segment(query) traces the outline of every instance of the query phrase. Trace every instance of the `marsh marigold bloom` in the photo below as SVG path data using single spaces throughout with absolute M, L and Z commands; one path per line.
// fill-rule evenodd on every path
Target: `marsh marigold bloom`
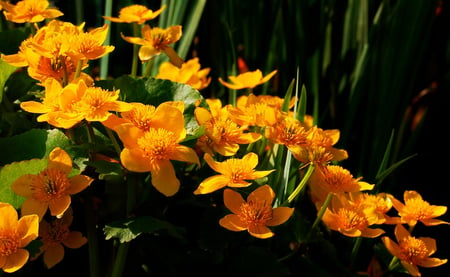
M 176 106 L 172 106 L 167 105 L 159 116 L 152 119 L 152 127 L 145 131 L 137 127 L 132 123 L 126 123 L 117 125 L 114 129 L 117 133 L 124 144 L 124 148 L 120 155 L 121 162 L 126 169 L 135 172 L 151 172 L 151 184 L 159 191 L 166 196 L 171 196 L 178 192 L 180 185 L 180 181 L 178 180 L 171 160 L 183 161 L 191 163 L 200 164 L 197 154 L 193 149 L 180 143 L 186 136 L 186 130 L 184 126 L 184 117 L 182 111 Z
M 132 109 L 128 111 L 121 112 L 120 117 L 114 114 L 113 114 L 106 120 L 102 122 L 105 126 L 113 130 L 118 126 L 122 124 L 130 123 L 143 131 L 147 131 L 151 128 L 156 128 L 160 127 L 162 128 L 166 125 L 160 125 L 168 115 L 170 115 L 173 108 L 178 108 L 183 114 L 184 108 L 184 102 L 178 101 L 167 101 L 162 103 L 156 107 L 152 105 L 135 102 L 130 103 Z
M 121 34 L 123 39 L 128 42 L 134 44 L 141 45 L 138 54 L 139 57 L 142 62 L 145 62 L 149 60 L 163 52 L 167 55 L 172 63 L 177 67 L 181 67 L 183 61 L 177 54 L 169 45 L 175 43 L 181 38 L 182 34 L 182 26 L 180 25 L 171 26 L 165 29 L 157 27 L 152 28 L 146 24 L 142 29 L 142 37 L 128 37 Z
M 333 196 L 331 203 L 331 207 L 327 208 L 321 220 L 332 230 L 338 231 L 344 235 L 351 237 L 365 237 L 372 238 L 377 237 L 384 233 L 384 230 L 377 228 L 370 228 L 370 226 L 384 223 L 385 219 L 376 209 L 376 206 L 370 203 L 365 204 L 351 201 L 343 194 Z
M 206 130 L 204 135 L 200 136 L 197 142 L 197 147 L 201 149 L 203 152 L 211 154 L 218 153 L 224 156 L 233 156 L 239 149 L 241 144 L 248 144 L 256 141 L 262 138 L 261 134 L 254 132 L 245 132 L 249 129 L 247 125 L 239 125 L 232 119 L 228 109 L 229 109 L 230 105 L 222 106 L 220 99 L 205 99 L 209 106 L 209 110 L 203 107 L 196 107 L 194 114 L 197 121 L 200 126 L 204 126 Z
M 49 7 L 49 1 L 43 0 L 23 0 L 18 2 L 14 5 L 9 3 L 5 1 L 0 1 L 0 7 L 3 6 L 5 18 L 9 21 L 17 23 L 23 23 L 27 22 L 31 23 L 35 23 L 43 21 L 46 19 L 51 19 L 59 17 L 63 15 L 63 13 L 57 9 Z
M 265 97 L 257 96 L 252 93 L 251 92 L 248 96 L 244 95 L 239 97 L 236 103 L 236 107 L 232 107 L 229 109 L 232 117 L 234 121 L 241 125 L 245 125 L 254 126 L 264 127 L 271 126 L 277 122 L 281 114 L 280 110 L 281 106 L 273 104 L 273 101 L 267 101 L 271 98 Z M 277 97 L 273 96 L 272 99 Z
M 166 7 L 166 5 L 161 6 L 161 8 L 155 11 L 150 10 L 146 6 L 137 4 L 132 4 L 134 5 L 127 6 L 123 8 L 119 11 L 119 16 L 117 17 L 104 16 L 102 17 L 113 22 L 120 23 L 132 23 L 134 22 L 138 24 L 142 24 L 149 20 L 153 19 L 160 15 L 160 14 Z
M 405 223 L 411 226 L 415 226 L 419 220 L 421 222 L 427 226 L 433 226 L 443 224 L 449 225 L 450 223 L 435 218 L 446 213 L 448 207 L 442 206 L 432 205 L 428 202 L 422 199 L 422 196 L 416 191 L 408 190 L 404 192 L 404 204 L 398 200 L 394 198 L 392 199 L 394 208 L 397 210 L 400 217 L 400 223 Z
M 22 205 L 21 210 L 22 215 L 37 214 L 41 221 L 47 210 L 50 210 L 50 214 L 60 218 L 69 207 L 71 203 L 71 196 L 80 192 L 90 185 L 93 180 L 91 177 L 83 175 L 76 175 L 69 177 L 69 175 L 72 170 L 72 158 L 62 149 L 57 147 L 49 153 L 47 168 L 43 170 L 38 174 L 25 174 L 18 178 L 12 185 L 12 190 L 18 195 L 26 198 Z
M 248 89 L 252 89 L 257 86 L 267 82 L 278 72 L 275 70 L 263 77 L 262 71 L 258 69 L 254 71 L 250 71 L 243 73 L 236 76 L 227 76 L 231 82 L 225 82 L 220 76 L 218 79 L 221 84 L 230 89 L 234 89 L 236 90 L 248 88 Z
M 251 185 L 251 183 L 245 180 L 254 180 L 263 178 L 275 170 L 256 171 L 255 168 L 258 163 L 258 155 L 252 152 L 248 152 L 242 159 L 236 158 L 230 158 L 222 162 L 218 162 L 213 160 L 212 156 L 207 153 L 204 155 L 204 159 L 212 169 L 222 174 L 209 177 L 200 183 L 199 187 L 194 192 L 194 194 L 207 194 L 227 186 L 232 187 L 247 187 Z
M 274 234 L 269 227 L 280 225 L 284 223 L 290 218 L 294 211 L 294 208 L 286 207 L 282 207 L 272 208 L 272 203 L 275 197 L 275 194 L 269 185 L 263 185 L 251 192 L 248 196 L 246 202 L 239 193 L 231 189 L 224 189 L 224 205 L 234 214 L 230 214 L 220 219 L 219 224 L 223 227 L 231 231 L 242 231 L 247 230 L 253 237 L 264 239 L 274 236 Z
M 421 276 L 418 266 L 427 268 L 436 267 L 446 263 L 448 259 L 441 259 L 429 257 L 436 252 L 437 248 L 435 239 L 427 237 L 421 237 L 417 238 L 412 236 L 401 224 L 397 224 L 394 231 L 397 243 L 392 240 L 388 237 L 382 237 L 382 240 L 385 246 L 392 255 L 398 258 L 403 266 L 411 276 Z
M 4 272 L 11 273 L 16 271 L 23 267 L 28 260 L 29 256 L 29 252 L 24 248 L 32 241 L 38 237 L 39 219 L 36 214 L 22 216 L 19 220 L 17 210 L 11 204 L 0 202 L 0 267 Z
M 196 89 L 201 90 L 207 87 L 211 83 L 211 78 L 207 76 L 210 72 L 210 68 L 206 68 L 202 69 L 198 58 L 192 58 L 182 64 L 180 68 L 176 66 L 169 62 L 164 62 L 160 65 L 158 73 L 154 78 L 162 79 L 166 79 L 171 81 L 176 82 L 187 84 Z
M 63 260 L 65 252 L 64 246 L 71 249 L 81 248 L 80 247 L 87 243 L 87 238 L 83 236 L 81 232 L 77 231 L 71 231 L 69 228 L 73 219 L 73 212 L 70 206 L 61 219 L 54 219 L 51 221 L 42 220 L 39 225 L 39 236 L 42 243 L 43 243 L 38 254 L 34 259 L 43 254 L 43 260 L 47 268 L 51 268 Z
M 45 95 L 41 102 L 33 101 L 21 102 L 20 107 L 27 112 L 43 114 L 37 117 L 37 122 L 47 122 L 51 125 L 60 128 L 69 129 L 84 120 L 91 122 L 96 121 L 102 122 L 108 119 L 112 111 L 120 112 L 129 110 L 133 107 L 128 103 L 118 100 L 120 91 L 108 91 L 98 87 L 88 87 L 82 78 L 76 83 L 71 83 L 64 87 L 55 79 L 49 79 L 44 83 L 45 89 Z

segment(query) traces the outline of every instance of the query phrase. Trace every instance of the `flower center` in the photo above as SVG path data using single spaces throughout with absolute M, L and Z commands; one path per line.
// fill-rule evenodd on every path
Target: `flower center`
M 401 255 L 402 255 L 401 259 L 404 260 L 411 262 L 413 264 L 417 264 L 424 259 L 428 257 L 428 252 L 429 252 L 424 242 L 424 241 L 421 240 L 414 237 L 406 237 L 406 238 L 401 241 L 400 240 L 399 246 L 401 251 Z
M 241 203 L 239 217 L 241 221 L 245 222 L 249 226 L 266 225 L 267 222 L 272 219 L 273 216 L 272 211 L 272 207 L 265 202 L 267 201 L 251 200 L 247 202 L 242 204 Z
M 19 241 L 15 233 L 13 234 L 4 234 L 0 233 L 0 257 L 3 256 L 8 256 L 16 252 L 16 251 L 19 247 Z
M 173 146 L 177 144 L 176 140 L 173 133 L 165 129 L 161 128 L 156 129 L 152 128 L 147 132 L 145 132 L 144 136 L 138 139 L 137 143 L 145 154 L 144 155 L 152 161 L 163 160 L 169 160 L 171 156 L 171 151 Z
M 51 221 L 50 226 L 47 230 L 48 231 L 41 234 L 42 238 L 46 243 L 51 244 L 59 244 L 64 241 L 67 237 L 69 233 L 69 230 L 66 225 L 61 222 L 61 220 L 56 220 L 52 222 Z
M 415 198 L 413 199 L 409 199 L 405 201 L 405 206 L 404 213 L 410 215 L 414 217 L 414 219 L 419 220 L 429 218 L 432 216 L 432 211 L 431 211 L 429 203 L 421 199 L 417 199 Z
M 45 169 L 38 175 L 36 177 L 34 181 L 31 185 L 31 189 L 33 190 L 33 198 L 41 202 L 48 202 L 52 200 L 60 198 L 62 196 L 67 194 L 66 191 L 70 186 L 70 181 L 65 173 L 57 169 Z
M 366 218 L 357 212 L 349 209 L 348 209 L 343 208 L 339 209 L 338 214 L 340 218 L 340 226 L 345 229 L 356 229 L 361 230 L 365 229 L 368 225 L 368 222 Z

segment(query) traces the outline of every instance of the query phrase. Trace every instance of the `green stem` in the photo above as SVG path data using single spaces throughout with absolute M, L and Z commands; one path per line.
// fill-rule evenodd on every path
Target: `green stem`
M 362 236 L 356 238 L 354 245 L 352 249 L 350 261 L 350 267 L 353 267 L 353 265 L 355 261 L 361 245 L 363 238 L 364 237 L 360 237 Z
M 92 200 L 93 202 L 92 194 L 89 194 L 87 201 L 87 205 L 84 205 L 85 209 L 85 218 L 87 229 L 88 248 L 89 256 L 89 263 L 90 277 L 96 277 L 100 276 L 99 271 L 100 267 L 99 266 L 99 252 L 97 232 L 96 225 L 96 220 Z
M 105 128 L 108 136 L 110 138 L 114 148 L 119 157 L 120 157 L 121 151 L 122 151 L 120 146 L 116 138 L 113 133 L 109 128 Z
M 109 55 L 105 55 L 101 58 L 100 63 L 100 79 L 104 80 L 105 79 L 106 79 L 108 75 L 108 71 Z M 112 12 L 112 0 L 106 0 L 105 3 L 104 15 L 107 16 L 111 16 Z M 105 40 L 104 45 L 109 45 L 110 41 L 110 34 L 111 32 L 109 31 Z M 111 20 L 105 20 L 104 23 L 106 24 L 110 24 Z
M 133 44 L 133 49 L 132 66 L 131 75 L 132 77 L 136 77 L 137 76 L 138 62 L 139 57 L 138 55 L 139 49 L 139 45 L 135 44 Z M 137 37 L 139 36 L 139 32 L 138 25 L 136 22 L 133 22 L 133 34 L 136 38 Z
M 395 256 L 394 256 L 389 264 L 388 269 L 389 272 L 395 270 L 393 269 L 397 266 L 398 262 L 398 258 Z
M 79 60 L 77 64 L 76 70 L 75 72 L 74 79 L 78 78 L 81 74 L 83 64 L 83 60 Z
M 136 190 L 138 175 L 132 174 L 127 174 L 127 185 L 126 208 L 126 215 L 128 218 L 131 214 L 136 204 Z M 118 277 L 123 276 L 124 267 L 126 263 L 127 255 L 130 243 L 126 242 L 120 244 L 116 255 L 115 260 L 112 271 L 112 277 Z
M 143 76 L 144 77 L 149 77 L 151 74 L 154 63 L 154 57 L 151 58 L 151 59 L 146 62 L 145 70 Z
M 291 203 L 303 189 L 307 183 L 314 170 L 314 165 L 311 163 L 308 167 L 308 169 L 298 186 L 295 189 L 288 198 L 288 203 Z
M 125 242 L 127 243 L 121 243 L 118 249 L 113 269 L 111 276 L 114 277 L 119 277 L 123 276 L 123 271 L 129 247 L 129 242 Z
M 330 203 L 333 196 L 333 194 L 332 193 L 328 193 L 328 194 L 318 213 L 318 214 L 311 228 L 310 232 L 312 232 L 318 225 L 321 221 L 324 214 Z

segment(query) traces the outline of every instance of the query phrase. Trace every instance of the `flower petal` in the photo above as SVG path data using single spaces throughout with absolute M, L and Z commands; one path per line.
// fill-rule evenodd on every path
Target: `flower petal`
M 225 189 L 223 193 L 224 203 L 224 204 L 229 210 L 235 214 L 239 214 L 240 212 L 240 208 L 243 203 L 245 203 L 245 201 L 241 195 L 237 192 L 231 189 Z
M 41 221 L 48 208 L 48 203 L 38 201 L 33 198 L 27 198 L 23 203 L 21 207 L 21 214 L 24 215 L 28 215 L 37 214 L 38 216 Z
M 251 225 L 253 226 L 249 226 L 248 231 L 252 236 L 262 239 L 270 238 L 270 237 L 274 236 L 274 233 L 267 227 L 263 225 Z
M 294 211 L 294 208 L 284 207 L 278 207 L 274 209 L 273 208 L 272 219 L 266 222 L 266 225 L 269 226 L 274 226 L 282 224 L 288 220 L 290 218 Z
M 49 162 L 47 168 L 50 169 L 57 169 L 67 174 L 71 173 L 72 167 L 72 160 L 68 153 L 59 147 L 56 147 L 50 152 L 49 157 Z
M 11 188 L 16 194 L 20 196 L 27 197 L 27 198 L 32 196 L 33 192 L 30 185 L 34 182 L 35 175 L 31 174 L 27 174 L 20 176 L 11 186 Z
M 223 227 L 231 231 L 242 231 L 247 229 L 246 226 L 244 226 L 242 221 L 241 221 L 237 215 L 233 214 L 229 214 L 219 220 L 219 224 Z
M 272 203 L 275 196 L 275 194 L 272 188 L 268 185 L 264 185 L 259 187 L 250 193 L 247 199 L 247 201 L 256 201 L 256 200 L 260 201 L 264 201 L 269 204 L 271 204 Z
M 217 176 L 212 176 L 207 178 L 203 181 L 201 182 L 199 186 L 194 192 L 194 194 L 207 194 L 218 190 L 226 186 L 229 182 L 229 178 L 226 177 L 222 175 L 215 175 Z
M 144 157 L 139 149 L 130 149 L 126 148 L 121 151 L 120 158 L 122 163 L 125 168 L 131 171 L 136 172 L 148 172 L 152 169 L 151 168 L 148 158 Z
M 39 229 L 39 216 L 35 214 L 31 215 L 29 215 L 23 216 L 19 219 L 17 227 L 17 233 L 21 239 L 20 247 L 24 247 L 30 243 L 30 242 L 38 237 Z
M 16 250 L 13 254 L 9 255 L 6 259 L 6 261 L 2 268 L 2 270 L 8 273 L 11 273 L 16 271 L 23 267 L 27 261 L 29 257 L 29 252 L 26 250 L 21 248 Z
M 64 257 L 64 247 L 60 244 L 55 244 L 54 246 L 48 247 L 44 253 L 43 258 L 43 260 L 45 264 L 49 270 L 51 268 L 60 262 L 61 262 Z
M 55 217 L 61 218 L 66 210 L 68 209 L 71 203 L 71 198 L 69 195 L 65 195 L 65 196 L 60 197 L 62 198 L 55 199 L 49 202 L 49 209 L 52 216 L 57 216 Z
M 80 192 L 83 190 L 92 183 L 94 179 L 88 176 L 84 175 L 77 175 L 70 178 L 71 187 L 67 190 L 68 195 L 69 194 L 72 195 Z
M 85 244 L 87 243 L 87 238 L 83 236 L 81 232 L 75 231 L 71 231 L 66 238 L 63 242 L 63 243 L 66 247 L 74 249 L 79 248 Z
M 176 176 L 174 168 L 172 164 L 169 160 L 160 160 L 157 167 L 151 171 L 151 181 L 153 186 L 159 191 L 166 196 L 172 196 L 178 192 L 180 185 L 180 183 Z

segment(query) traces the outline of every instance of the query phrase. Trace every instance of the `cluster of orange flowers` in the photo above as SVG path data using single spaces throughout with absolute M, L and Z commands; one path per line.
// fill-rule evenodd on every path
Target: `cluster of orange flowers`
M 187 133 L 184 123 L 184 103 L 180 101 L 165 102 L 156 107 L 148 104 L 119 101 L 120 90 L 110 91 L 94 86 L 92 77 L 82 71 L 89 66 L 89 61 L 100 58 L 114 50 L 114 46 L 104 46 L 108 24 L 84 33 L 84 23 L 79 26 L 53 19 L 63 14 L 44 0 L 23 0 L 14 5 L 0 0 L 6 19 L 16 23 L 50 21 L 40 28 L 36 23 L 36 32 L 22 43 L 17 54 L 0 56 L 2 60 L 17 67 L 27 67 L 29 76 L 37 80 L 44 90 L 40 99 L 20 103 L 20 107 L 27 112 L 39 114 L 36 121 L 45 122 L 56 128 L 71 129 L 83 123 L 99 122 L 116 133 L 123 145 L 120 150 L 120 164 L 129 172 L 150 172 L 151 184 L 167 198 L 177 193 L 181 185 L 171 161 L 179 161 L 198 166 L 206 164 L 218 174 L 202 179 L 193 194 L 206 194 L 223 189 L 223 204 L 232 212 L 219 220 L 220 225 L 231 231 L 247 231 L 256 238 L 266 239 L 276 235 L 270 227 L 282 224 L 289 220 L 294 212 L 292 204 L 306 184 L 318 212 L 318 219 L 331 229 L 350 237 L 376 238 L 384 234 L 381 224 L 395 224 L 396 243 L 387 236 L 381 237 L 384 245 L 412 276 L 420 276 L 418 266 L 432 267 L 444 264 L 448 260 L 429 257 L 436 251 L 436 241 L 431 238 L 417 238 L 411 235 L 413 227 L 420 222 L 428 226 L 450 223 L 436 219 L 446 212 L 446 207 L 431 205 L 415 191 L 405 191 L 403 203 L 388 193 L 369 193 L 375 186 L 355 177 L 347 170 L 335 163 L 349 158 L 346 151 L 335 147 L 340 135 L 339 130 L 324 130 L 315 125 L 312 117 L 307 115 L 300 119 L 296 115 L 296 98 L 289 99 L 288 109 L 283 108 L 285 99 L 274 96 L 253 94 L 252 89 L 267 82 L 276 74 L 276 70 L 265 76 L 258 70 L 229 77 L 230 82 L 219 79 L 221 84 L 233 90 L 250 89 L 249 93 L 238 98 L 235 105 L 224 104 L 218 99 L 206 99 L 207 107 L 198 106 L 194 111 L 195 118 L 204 131 L 193 148 L 183 145 Z M 33 240 L 40 239 L 44 262 L 50 268 L 63 259 L 64 247 L 77 248 L 89 242 L 80 232 L 68 230 L 72 221 L 71 196 L 82 191 L 94 181 L 90 176 L 73 173 L 71 157 L 62 148 L 55 148 L 48 157 L 48 166 L 38 174 L 25 174 L 11 185 L 15 193 L 26 198 L 20 210 L 20 220 L 12 205 L 0 202 L 0 267 L 6 272 L 13 272 L 21 268 L 30 257 L 24 247 Z M 187 84 L 200 91 L 210 85 L 209 68 L 201 69 L 198 57 L 184 62 L 169 45 L 179 40 L 182 35 L 182 26 L 174 26 L 163 29 L 144 24 L 140 37 L 121 36 L 126 41 L 140 46 L 138 57 L 144 63 L 164 52 L 171 60 L 160 65 L 156 78 Z M 253 186 L 252 181 L 262 179 L 273 173 L 276 169 L 258 170 L 259 157 L 273 157 L 281 146 L 286 147 L 294 159 L 300 162 L 304 181 L 290 194 L 280 199 L 275 193 L 277 185 L 261 184 L 245 198 L 235 189 Z M 141 5 L 132 5 L 121 10 L 118 18 L 104 17 L 113 22 L 142 24 L 158 16 L 166 6 L 154 12 Z M 387 215 L 393 206 L 399 216 Z M 250 145 L 242 156 L 242 145 Z

